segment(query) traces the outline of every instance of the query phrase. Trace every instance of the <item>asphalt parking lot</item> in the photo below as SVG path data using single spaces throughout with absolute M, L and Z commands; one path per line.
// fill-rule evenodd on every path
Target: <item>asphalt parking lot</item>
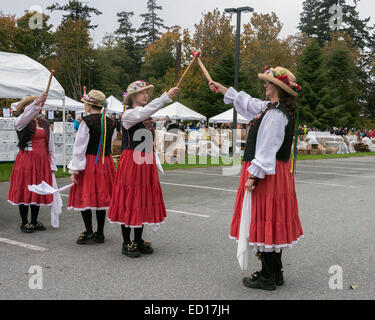
M 375 299 L 374 269 L 375 243 L 374 239 L 375 221 L 374 211 L 375 169 L 375 157 L 355 158 L 298 162 L 296 185 L 301 219 L 305 237 L 295 248 L 284 250 L 283 257 L 286 284 L 273 292 L 251 290 L 242 286 L 242 278 L 261 266 L 252 253 L 250 259 L 250 271 L 242 272 L 236 259 L 236 244 L 228 236 L 240 176 L 224 176 L 220 167 L 170 171 L 160 178 L 169 217 L 156 234 L 149 227 L 145 232 L 145 239 L 152 241 L 155 251 L 154 255 L 131 260 L 121 254 L 122 238 L 119 226 L 107 222 L 105 229 L 106 241 L 105 245 L 79 246 L 75 244 L 78 234 L 84 230 L 80 214 L 66 211 L 67 197 L 62 197 L 65 205 L 60 221 L 60 229 L 48 227 L 47 231 L 27 235 L 20 232 L 18 208 L 10 206 L 6 201 L 9 183 L 0 183 L 0 299 L 186 299 L 191 300 L 212 299 L 227 300 L 288 299 Z M 34 265 L 40 266 L 43 273 L 43 290 L 33 290 L 29 288 L 29 268 Z M 336 265 L 342 268 L 343 289 L 334 290 L 329 287 L 329 268 Z M 49 227 L 49 209 L 41 208 L 40 220 Z M 68 179 L 58 179 L 59 187 L 69 183 Z M 359 287 L 355 290 L 351 289 L 352 284 Z M 18 242 L 11 245 L 8 240 Z

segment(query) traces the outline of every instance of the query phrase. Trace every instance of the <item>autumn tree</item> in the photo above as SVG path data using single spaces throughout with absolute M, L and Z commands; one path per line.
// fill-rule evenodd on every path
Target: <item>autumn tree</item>
M 14 52 L 16 50 L 15 47 L 15 39 L 17 31 L 16 20 L 16 19 L 14 15 L 7 15 L 0 11 L 0 51 Z
M 30 28 L 29 22 L 36 13 L 27 11 L 25 13 L 21 18 L 17 19 L 17 29 L 16 29 L 14 45 L 15 51 L 24 54 L 33 59 L 43 64 L 45 64 L 48 58 L 52 55 L 53 51 L 54 37 L 52 30 L 53 25 L 48 23 L 50 16 L 43 14 L 42 17 L 42 23 L 40 27 L 36 28 Z
M 245 25 L 241 40 L 241 68 L 246 74 L 248 82 L 255 85 L 255 94 L 260 97 L 265 92 L 262 83 L 257 79 L 257 74 L 263 72 L 265 64 L 273 67 L 280 66 L 288 68 L 293 72 L 295 69 L 295 57 L 292 53 L 291 44 L 289 39 L 285 40 L 280 40 L 280 33 L 282 29 L 282 24 L 275 13 L 267 14 L 260 14 L 254 13 L 249 23 Z

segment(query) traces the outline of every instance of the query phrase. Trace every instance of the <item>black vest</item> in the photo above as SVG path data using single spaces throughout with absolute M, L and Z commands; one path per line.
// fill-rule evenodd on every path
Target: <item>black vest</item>
M 149 153 L 153 153 L 154 134 L 153 130 L 148 129 L 143 121 L 126 130 L 123 126 L 122 129 L 122 150 L 135 150 L 139 145 L 143 144 L 140 151 Z M 150 139 L 150 144 L 146 148 L 144 143 L 146 139 Z
M 87 155 L 97 155 L 101 134 L 101 120 L 102 114 L 92 114 L 82 119 L 86 124 L 89 129 L 90 134 L 90 138 L 86 152 Z M 107 129 L 106 135 L 105 140 L 106 138 L 105 156 L 108 156 L 112 154 L 111 147 L 113 134 L 115 129 L 115 123 L 111 118 L 106 117 Z
M 257 137 L 260 126 L 266 113 L 271 110 L 277 109 L 284 113 L 288 120 L 288 123 L 285 129 L 285 135 L 283 143 L 276 155 L 276 159 L 279 161 L 287 162 L 290 160 L 291 152 L 293 141 L 295 125 L 294 120 L 290 116 L 287 110 L 283 107 L 270 104 L 264 112 L 260 116 L 258 119 L 255 119 L 250 123 L 251 127 L 248 135 L 245 149 L 244 160 L 246 162 L 252 162 L 255 158 Z

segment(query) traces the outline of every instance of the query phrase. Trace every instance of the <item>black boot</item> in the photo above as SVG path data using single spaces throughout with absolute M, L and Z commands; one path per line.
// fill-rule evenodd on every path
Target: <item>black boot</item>
M 243 283 L 246 287 L 256 289 L 260 289 L 270 291 L 276 290 L 275 273 L 275 265 L 274 260 L 273 253 L 261 253 L 262 264 L 262 268 L 261 272 L 258 272 L 247 278 L 243 278 Z
M 282 255 L 282 251 L 279 253 L 274 252 L 274 259 L 276 268 L 275 277 L 275 281 L 277 286 L 281 286 L 284 285 L 283 268 L 282 262 L 281 259 Z

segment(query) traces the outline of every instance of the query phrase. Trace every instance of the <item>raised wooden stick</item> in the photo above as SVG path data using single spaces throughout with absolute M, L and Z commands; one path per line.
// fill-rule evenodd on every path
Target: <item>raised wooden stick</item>
M 199 57 L 198 56 L 197 61 L 203 72 L 205 76 L 209 82 L 213 82 L 213 81 L 208 71 Z M 214 90 L 216 94 L 218 91 L 218 90 L 215 86 Z
M 177 85 L 175 86 L 178 88 L 179 88 L 181 84 L 185 77 L 192 67 L 197 58 L 199 58 L 200 52 L 197 52 L 193 51 L 193 55 L 194 57 L 190 64 L 189 65 L 180 79 Z
M 45 94 L 47 94 L 48 95 L 50 88 L 53 77 L 55 73 L 55 70 L 52 70 L 50 75 L 46 91 L 45 90 Z M 42 106 L 43 108 L 44 106 L 44 102 Z

